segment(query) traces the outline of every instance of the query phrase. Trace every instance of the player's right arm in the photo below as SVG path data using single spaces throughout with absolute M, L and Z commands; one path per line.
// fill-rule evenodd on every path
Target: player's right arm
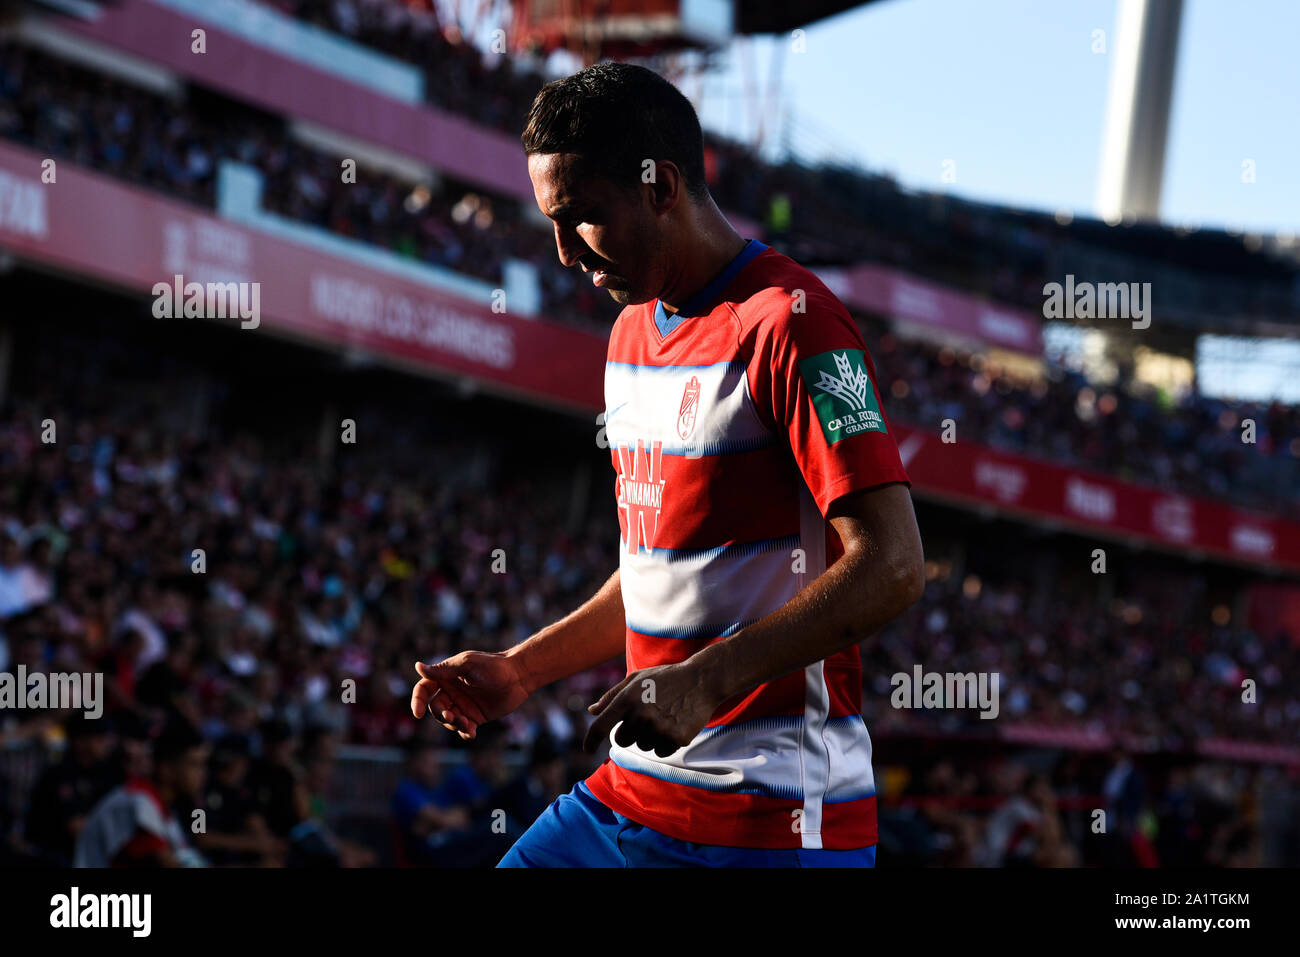
M 463 651 L 433 666 L 417 661 L 415 668 L 422 678 L 414 685 L 411 706 L 417 720 L 430 711 L 446 727 L 466 739 L 473 738 L 479 725 L 511 713 L 540 687 L 592 668 L 625 652 L 625 616 L 619 574 L 616 570 L 599 591 L 579 608 L 505 652 Z

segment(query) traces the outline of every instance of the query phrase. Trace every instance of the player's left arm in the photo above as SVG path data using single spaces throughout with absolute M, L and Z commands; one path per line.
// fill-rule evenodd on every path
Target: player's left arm
M 723 701 L 855 645 L 884 626 L 921 598 L 924 587 L 924 561 L 920 536 L 908 487 L 900 483 L 849 493 L 833 503 L 828 517 L 844 544 L 844 553 L 834 564 L 777 611 L 727 640 L 708 646 L 688 660 Z
M 691 741 L 724 702 L 759 685 L 808 666 L 856 644 L 885 625 L 919 599 L 924 588 L 923 551 L 909 490 L 905 484 L 897 483 L 851 492 L 834 501 L 827 514 L 845 549 L 837 561 L 778 610 L 722 641 L 709 645 L 684 662 L 634 671 L 589 709 L 598 716 L 589 729 L 583 746 L 590 750 L 621 720 L 623 724 L 615 739 L 622 746 L 639 745 L 664 757 Z

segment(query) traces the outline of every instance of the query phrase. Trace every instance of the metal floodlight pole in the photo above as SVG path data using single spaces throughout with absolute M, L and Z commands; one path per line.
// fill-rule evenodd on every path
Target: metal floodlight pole
M 1113 224 L 1123 219 L 1158 220 L 1177 50 L 1182 14 L 1183 0 L 1120 0 L 1116 41 L 1114 46 L 1097 197 L 1098 213 L 1102 219 Z

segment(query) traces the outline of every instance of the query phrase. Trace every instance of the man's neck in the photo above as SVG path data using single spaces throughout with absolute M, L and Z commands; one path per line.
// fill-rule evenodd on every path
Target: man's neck
M 689 274 L 684 273 L 677 285 L 678 291 L 670 293 L 673 303 L 660 298 L 665 313 L 676 314 L 681 306 L 699 292 L 731 263 L 745 248 L 747 241 L 737 233 L 725 221 L 721 224 L 725 232 L 703 242 L 700 247 L 687 255 L 683 260 L 688 264 Z

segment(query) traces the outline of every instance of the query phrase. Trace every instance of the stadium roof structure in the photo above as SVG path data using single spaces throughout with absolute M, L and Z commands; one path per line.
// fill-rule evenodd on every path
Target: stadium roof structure
M 797 5 L 784 0 L 516 0 L 512 47 L 549 53 L 561 47 L 582 55 L 589 63 L 604 58 L 646 57 L 687 49 L 718 49 L 738 35 L 783 33 L 877 0 L 802 0 Z
M 735 18 L 734 23 L 735 33 L 744 35 L 782 33 L 834 16 L 854 8 L 880 2 L 882 0 L 802 0 L 798 3 L 792 3 L 787 0 L 734 0 Z

